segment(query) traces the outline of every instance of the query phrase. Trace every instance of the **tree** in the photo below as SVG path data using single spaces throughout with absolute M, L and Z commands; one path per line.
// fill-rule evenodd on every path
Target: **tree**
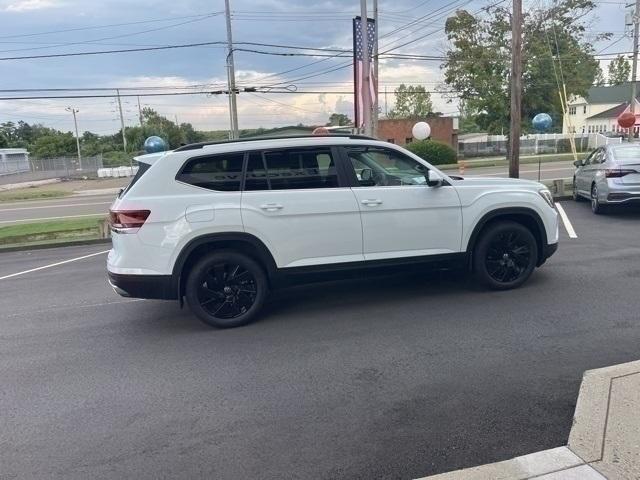
M 557 119 L 563 117 L 557 81 L 564 81 L 568 98 L 574 95 L 585 96 L 593 83 L 599 67 L 590 41 L 586 37 L 585 16 L 594 9 L 596 4 L 590 0 L 559 0 L 547 9 L 530 9 L 524 14 L 523 37 L 523 131 L 530 129 L 530 120 L 536 113 L 545 112 Z M 495 5 L 485 9 L 488 14 L 486 18 L 461 10 L 447 20 L 445 30 L 450 46 L 444 63 L 446 91 L 451 100 L 463 100 L 469 112 L 473 112 L 477 125 L 491 134 L 509 130 L 511 39 L 510 11 L 508 7 Z M 610 34 L 600 34 L 598 40 L 610 38 Z
M 332 113 L 329 118 L 329 122 L 325 126 L 346 126 L 354 124 L 352 121 L 347 115 L 338 113 Z
M 609 83 L 613 85 L 617 85 L 621 84 L 630 80 L 631 70 L 631 66 L 629 62 L 625 57 L 620 55 L 610 62 L 608 69 L 608 77 Z
M 434 115 L 433 106 L 430 95 L 423 86 L 417 86 L 401 84 L 394 92 L 395 96 L 395 107 L 388 113 L 388 118 L 397 119 L 418 119 Z

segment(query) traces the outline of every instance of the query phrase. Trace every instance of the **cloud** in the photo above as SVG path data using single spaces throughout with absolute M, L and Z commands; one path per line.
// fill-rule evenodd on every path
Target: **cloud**
M 20 0 L 10 3 L 5 6 L 3 10 L 9 12 L 20 12 L 40 10 L 45 9 L 59 7 L 63 5 L 63 3 L 59 1 L 55 0 Z

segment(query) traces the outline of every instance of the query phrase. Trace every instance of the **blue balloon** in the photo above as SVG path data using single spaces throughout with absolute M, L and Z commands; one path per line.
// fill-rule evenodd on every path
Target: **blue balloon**
M 161 137 L 155 136 L 150 136 L 145 140 L 144 145 L 144 149 L 146 153 L 153 153 L 162 152 L 167 149 L 166 143 Z
M 535 130 L 541 132 L 545 132 L 551 128 L 553 122 L 551 116 L 546 113 L 541 113 L 536 115 L 533 119 L 532 124 Z

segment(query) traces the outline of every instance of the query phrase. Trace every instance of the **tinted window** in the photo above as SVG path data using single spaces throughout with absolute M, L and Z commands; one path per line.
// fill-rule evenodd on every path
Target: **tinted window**
M 271 189 L 275 190 L 286 189 L 310 189 L 338 187 L 338 179 L 334 161 L 330 148 L 320 149 L 293 149 L 269 151 L 265 151 L 260 154 L 256 152 L 250 155 L 245 184 L 245 190 L 254 190 Z
M 244 190 L 252 191 L 253 190 L 269 190 L 269 184 L 266 170 L 261 152 L 251 152 L 249 155 Z
M 396 151 L 381 148 L 359 147 L 352 147 L 346 149 L 360 186 L 390 186 L 413 185 L 422 185 L 426 184 L 425 174 L 427 170 L 425 166 L 413 159 Z
M 196 186 L 218 191 L 239 191 L 242 172 L 244 153 L 200 157 L 189 160 L 175 179 Z

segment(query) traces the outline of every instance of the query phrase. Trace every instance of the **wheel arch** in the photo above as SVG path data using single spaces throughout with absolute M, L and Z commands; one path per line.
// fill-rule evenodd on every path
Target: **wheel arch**
M 275 261 L 270 251 L 262 241 L 253 235 L 243 232 L 208 233 L 190 240 L 181 251 L 177 258 L 173 268 L 172 276 L 174 280 L 174 287 L 177 291 L 181 302 L 184 295 L 184 277 L 188 270 L 198 259 L 214 250 L 225 249 L 233 250 L 246 255 L 258 262 L 264 268 L 270 283 L 275 276 L 277 269 Z
M 507 207 L 490 211 L 480 218 L 476 224 L 468 241 L 466 251 L 469 257 L 469 265 L 471 265 L 474 248 L 483 231 L 490 225 L 496 222 L 508 220 L 521 224 L 529 229 L 533 233 L 538 249 L 538 258 L 536 263 L 538 267 L 545 261 L 544 252 L 544 248 L 547 243 L 547 235 L 545 226 L 543 220 L 536 211 L 529 208 L 521 207 Z

